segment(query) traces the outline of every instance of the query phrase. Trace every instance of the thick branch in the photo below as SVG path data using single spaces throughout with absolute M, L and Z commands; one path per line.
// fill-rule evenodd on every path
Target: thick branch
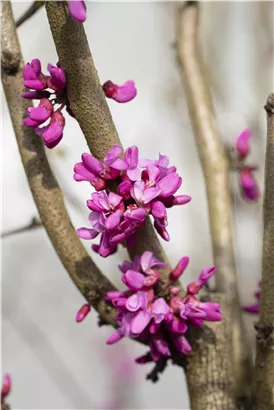
M 23 119 L 30 101 L 22 99 L 21 94 L 24 90 L 22 74 L 23 61 L 14 23 L 10 2 L 5 1 L 1 3 L 1 46 L 2 82 L 10 112 L 12 122 L 22 160 L 31 190 L 43 224 L 60 259 L 75 284 L 86 299 L 94 306 L 105 321 L 114 325 L 115 311 L 105 304 L 103 295 L 114 287 L 100 271 L 91 259 L 78 238 L 72 225 L 64 203 L 62 193 L 52 173 L 46 157 L 41 139 L 34 133 L 33 129 L 23 126 Z
M 83 25 L 78 23 L 71 19 L 68 13 L 66 2 L 58 1 L 46 1 L 46 8 L 49 21 L 59 60 L 66 73 L 68 81 L 67 86 L 68 96 L 70 107 L 83 132 L 90 150 L 93 155 L 100 160 L 103 160 L 104 156 L 111 146 L 115 144 L 121 146 L 121 142 L 111 116 L 92 57 Z M 130 252 L 131 257 L 140 252 L 152 249 L 163 260 L 167 262 L 167 258 L 157 238 L 151 223 L 147 221 L 146 225 L 138 235 L 137 244 Z M 167 271 L 162 273 L 162 279 L 166 280 L 167 276 Z M 146 238 L 150 238 L 149 242 Z
M 256 325 L 257 333 L 257 349 L 255 375 L 255 406 L 256 410 L 274 410 L 274 94 L 271 94 L 268 98 L 265 108 L 267 113 L 267 142 L 266 151 L 265 174 L 264 207 L 263 205 L 264 219 L 263 255 L 262 272 L 262 279 L 260 305 L 260 317 L 259 324 Z
M 205 180 L 207 195 L 214 260 L 217 269 L 216 274 L 216 291 L 225 293 L 234 308 L 232 312 L 233 318 L 233 326 L 234 360 L 236 380 L 236 386 L 243 391 L 238 391 L 238 397 L 245 396 L 249 388 L 250 372 L 249 350 L 245 340 L 245 335 L 243 328 L 237 288 L 236 269 L 233 247 L 232 222 L 232 208 L 229 185 L 229 166 L 221 139 L 218 134 L 216 127 L 210 91 L 205 79 L 203 66 L 198 41 L 198 30 L 199 6 L 197 2 L 187 2 L 179 6 L 178 21 L 178 36 L 177 40 L 178 54 L 178 59 L 182 69 L 187 97 L 188 105 L 197 147 L 199 153 Z
M 202 330 L 193 328 L 190 334 L 189 340 L 194 349 L 187 357 L 187 363 L 186 372 L 192 410 L 236 410 L 234 395 L 235 395 L 233 377 L 234 373 L 233 368 L 233 363 L 231 359 L 232 354 L 231 311 L 231 306 L 228 297 L 222 294 L 213 293 L 204 300 L 216 302 L 220 303 L 222 314 L 227 319 L 220 322 L 208 322 L 206 327 Z

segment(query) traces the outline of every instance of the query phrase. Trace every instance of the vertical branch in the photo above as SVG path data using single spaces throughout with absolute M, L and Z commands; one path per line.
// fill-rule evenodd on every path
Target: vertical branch
M 50 26 L 55 44 L 59 60 L 66 73 L 67 79 L 67 89 L 69 105 L 83 132 L 90 150 L 95 157 L 102 161 L 107 151 L 114 145 L 122 145 L 114 124 L 111 115 L 92 57 L 83 25 L 72 20 L 68 13 L 66 2 L 62 1 L 46 1 L 46 9 Z M 152 250 L 163 260 L 167 262 L 167 258 L 163 250 L 152 226 L 149 220 L 147 221 L 144 228 L 138 234 L 136 247 L 133 247 L 130 251 L 131 258 L 145 250 Z M 168 270 L 162 272 L 162 278 L 166 281 Z
M 24 64 L 17 35 L 10 2 L 4 0 L 1 4 L 1 74 L 3 86 L 19 150 L 28 181 L 43 224 L 60 259 L 73 281 L 83 295 L 97 310 L 104 320 L 114 325 L 115 310 L 106 305 L 104 301 L 104 296 L 106 292 L 114 288 L 93 262 L 78 238 L 72 225 L 64 203 L 62 193 L 48 163 L 44 150 L 42 140 L 37 136 L 32 128 L 23 126 L 23 121 L 29 102 L 20 96 L 24 90 L 22 71 Z
M 216 273 L 216 291 L 225 293 L 229 299 L 232 307 L 233 323 L 234 362 L 236 379 L 237 395 L 240 400 L 244 399 L 249 388 L 250 372 L 250 356 L 243 329 L 237 286 L 236 270 L 233 246 L 232 217 L 232 208 L 229 185 L 229 166 L 221 139 L 216 128 L 212 101 L 209 88 L 205 78 L 203 64 L 198 42 L 199 2 L 188 1 L 179 7 L 178 20 L 178 30 L 177 45 L 178 59 L 182 69 L 187 97 L 188 105 L 197 147 L 202 165 L 206 187 L 214 261 L 217 268 Z
M 260 305 L 260 316 L 259 323 L 255 325 L 257 332 L 257 345 L 255 375 L 255 405 L 256 410 L 274 410 L 274 94 L 271 94 L 268 98 L 265 108 L 267 113 L 267 140 L 265 170 L 265 180 L 264 203 L 263 209 L 264 215 L 263 259 L 262 268 L 262 279 Z

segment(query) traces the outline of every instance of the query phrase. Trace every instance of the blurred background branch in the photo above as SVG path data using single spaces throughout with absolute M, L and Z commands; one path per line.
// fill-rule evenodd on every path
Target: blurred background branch
M 43 7 L 45 2 L 43 1 L 34 1 L 28 8 L 25 12 L 16 22 L 16 26 L 17 28 L 21 25 L 26 21 L 30 19 L 41 7 Z

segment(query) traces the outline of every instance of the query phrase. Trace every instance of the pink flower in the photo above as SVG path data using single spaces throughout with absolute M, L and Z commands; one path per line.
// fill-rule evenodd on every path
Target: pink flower
M 214 266 L 210 266 L 212 267 L 205 268 L 202 270 L 197 280 L 188 285 L 187 289 L 188 293 L 188 294 L 193 295 L 197 294 L 201 288 L 205 285 L 206 285 L 210 278 L 214 275 L 216 271 L 216 267 Z
M 106 97 L 111 98 L 116 101 L 120 103 L 123 103 L 128 102 L 135 98 L 137 92 L 134 81 L 130 80 L 128 80 L 128 81 L 120 86 L 115 84 L 111 81 L 108 81 L 103 84 L 103 90 L 106 96 Z
M 237 137 L 236 144 L 236 149 L 238 152 L 241 158 L 244 158 L 249 154 L 250 150 L 249 143 L 250 139 L 252 136 L 252 132 L 250 129 L 246 129 L 241 132 L 241 134 Z
M 192 350 L 185 336 L 189 326 L 201 327 L 204 321 L 220 321 L 222 318 L 219 304 L 214 302 L 201 302 L 189 292 L 184 298 L 173 296 L 168 302 L 162 297 L 156 297 L 157 285 L 160 275 L 156 267 L 167 267 L 156 259 L 151 252 L 146 252 L 141 256 L 136 256 L 133 262 L 126 261 L 119 267 L 123 273 L 122 280 L 129 290 L 108 292 L 105 299 L 119 310 L 116 320 L 119 327 L 110 337 L 107 341 L 108 345 L 114 343 L 124 337 L 134 338 L 138 337 L 151 348 L 149 353 L 135 360 L 141 364 L 153 361 L 157 362 L 171 355 L 171 344 L 182 354 L 187 354 Z M 196 282 L 200 287 L 206 284 L 215 271 L 214 267 L 202 270 Z M 179 262 L 174 270 L 174 280 L 178 278 L 180 272 L 185 269 L 189 259 L 185 256 Z M 173 288 L 172 281 L 168 284 L 167 292 Z
M 74 1 L 68 0 L 68 7 L 70 15 L 75 21 L 82 23 L 86 20 L 86 6 L 84 1 L 78 0 Z
M 91 200 L 87 200 L 87 206 L 93 211 L 98 213 L 95 220 L 100 221 L 100 230 L 95 232 L 82 227 L 78 232 L 81 238 L 86 239 L 94 238 L 100 233 L 108 232 L 100 242 L 110 249 L 112 253 L 119 243 L 126 241 L 128 247 L 135 243 L 136 234 L 143 224 L 150 213 L 154 218 L 154 225 L 157 231 L 165 240 L 170 240 L 166 228 L 168 224 L 167 215 L 167 209 L 175 205 L 187 203 L 191 198 L 187 196 L 173 196 L 182 183 L 182 179 L 175 171 L 175 167 L 168 167 L 168 158 L 162 155 L 159 161 L 150 161 L 141 174 L 139 167 L 139 152 L 136 146 L 129 147 L 122 158 L 122 147 L 114 145 L 106 154 L 103 163 L 88 153 L 82 154 L 82 162 L 77 163 L 74 167 L 74 181 L 89 181 L 97 191 L 112 191 L 107 198 L 106 193 L 93 195 Z M 111 196 L 118 201 L 117 206 L 109 201 Z M 92 247 L 96 252 L 102 247 L 96 245 Z M 110 254 L 104 247 L 103 254 Z M 110 186 L 110 180 L 115 181 Z M 149 278 L 150 282 L 156 278 Z M 101 212 L 105 216 L 99 216 Z
M 74 168 L 74 180 L 79 181 L 90 181 L 97 191 L 105 189 L 107 180 L 115 179 L 119 177 L 121 170 L 125 170 L 127 166 L 126 162 L 119 157 L 122 152 L 122 148 L 118 146 L 113 146 L 107 153 L 104 159 L 103 163 L 98 160 L 90 154 L 86 153 L 82 154 L 82 162 L 76 164 Z
M 3 404 L 5 400 L 6 396 L 8 396 L 11 390 L 11 376 L 9 374 L 5 374 L 3 377 L 1 393 L 1 404 Z
M 42 98 L 40 102 L 38 106 L 39 107 L 29 107 L 27 111 L 28 111 L 28 113 L 29 117 L 24 119 L 23 123 L 27 126 L 33 127 L 37 127 L 42 123 L 49 119 L 51 116 L 53 112 L 53 105 L 50 100 L 46 99 L 48 98 Z
M 246 305 L 242 308 L 247 312 L 253 314 L 258 314 L 260 310 L 260 295 L 261 291 L 260 289 L 254 293 L 255 298 L 257 299 L 257 303 L 255 303 L 251 305 Z M 261 282 L 259 282 L 259 289 L 261 286 Z
M 43 139 L 46 146 L 50 149 L 54 148 L 61 140 L 63 136 L 63 131 L 65 124 L 65 119 L 63 115 L 60 111 L 56 111 L 52 114 L 49 126 L 44 127 L 40 128 L 36 128 L 35 131 L 38 136 L 42 136 Z
M 170 279 L 174 281 L 179 279 L 179 278 L 183 273 L 187 267 L 189 263 L 189 259 L 188 257 L 184 257 L 180 259 L 177 265 L 170 273 Z
M 61 111 L 66 104 L 66 95 L 64 90 L 66 85 L 66 77 L 63 69 L 61 68 L 59 62 L 56 67 L 50 64 L 47 66 L 51 76 L 44 75 L 41 71 L 41 61 L 35 58 L 31 63 L 27 63 L 23 70 L 24 84 L 26 87 L 36 90 L 22 93 L 22 97 L 28 99 L 36 99 L 41 100 L 38 107 L 28 107 L 28 118 L 23 119 L 24 125 L 34 127 L 37 135 L 43 137 L 45 145 L 49 148 L 55 147 L 61 140 L 63 135 L 63 131 L 65 123 L 65 119 Z M 55 104 L 61 105 L 55 112 L 54 110 Z M 43 123 L 50 119 L 49 126 Z M 45 91 L 47 87 L 52 91 Z M 42 127 L 38 127 L 43 124 L 44 124 Z
M 79 310 L 76 315 L 76 322 L 79 323 L 83 321 L 90 311 L 90 305 L 88 304 L 84 304 Z
M 256 182 L 253 175 L 253 170 L 249 168 L 244 168 L 240 173 L 239 177 L 243 195 L 247 200 L 254 201 L 258 199 L 260 195 L 260 192 Z

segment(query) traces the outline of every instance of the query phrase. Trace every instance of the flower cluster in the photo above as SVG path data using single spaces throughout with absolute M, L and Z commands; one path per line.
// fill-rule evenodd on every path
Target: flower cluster
M 169 166 L 168 156 L 160 155 L 157 161 L 147 160 L 140 160 L 137 146 L 128 147 L 123 158 L 120 158 L 122 147 L 114 145 L 107 153 L 102 163 L 87 152 L 82 155 L 82 162 L 76 164 L 74 168 L 74 180 L 79 181 L 89 181 L 98 192 L 92 193 L 91 198 L 86 204 L 91 211 L 89 218 L 91 228 L 81 228 L 77 230 L 78 236 L 83 239 L 94 239 L 101 233 L 100 244 L 92 246 L 93 250 L 105 257 L 115 252 L 119 243 L 126 241 L 128 247 L 134 243 L 137 231 L 142 227 L 147 217 L 151 214 L 154 219 L 154 225 L 157 231 L 164 240 L 169 241 L 169 236 L 167 230 L 167 209 L 175 205 L 185 204 L 192 199 L 188 196 L 182 195 L 174 196 L 181 185 L 183 179 L 177 174 L 175 166 Z M 111 192 L 109 188 L 111 182 Z
M 261 283 L 260 281 L 259 283 L 259 287 L 258 291 L 255 292 L 254 295 L 257 300 L 257 302 L 251 305 L 246 305 L 242 308 L 247 312 L 253 314 L 257 314 L 259 313 L 260 305 Z
M 48 70 L 50 75 L 43 74 L 41 70 L 41 63 L 39 59 L 34 59 L 31 63 L 27 63 L 24 67 L 23 71 L 24 85 L 33 91 L 24 92 L 21 96 L 27 99 L 35 99 L 40 100 L 38 107 L 28 107 L 28 117 L 24 119 L 24 125 L 35 128 L 36 134 L 42 137 L 46 146 L 49 148 L 53 148 L 59 143 L 62 138 L 65 124 L 65 119 L 61 111 L 66 104 L 66 94 L 65 90 L 66 84 L 66 77 L 63 69 L 61 68 L 58 62 L 56 67 L 48 63 Z M 55 110 L 53 109 L 57 106 L 59 107 Z M 44 124 L 49 121 L 48 125 Z M 40 127 L 43 123 L 44 126 Z
M 119 267 L 123 274 L 122 280 L 129 290 L 108 292 L 104 298 L 119 310 L 116 320 L 119 327 L 107 340 L 107 344 L 112 344 L 125 337 L 138 338 L 149 345 L 150 351 L 146 355 L 136 359 L 137 363 L 157 362 L 163 358 L 171 356 L 171 345 L 181 353 L 186 355 L 191 351 L 191 347 L 185 336 L 189 326 L 202 327 L 204 321 L 221 321 L 220 304 L 212 302 L 200 302 L 195 296 L 214 274 L 216 270 L 214 266 L 202 270 L 197 280 L 189 284 L 187 288 L 187 293 L 183 298 L 179 296 L 179 289 L 173 284 L 182 274 L 188 265 L 189 257 L 183 257 L 169 276 L 170 280 L 167 286 L 168 302 L 162 297 L 156 297 L 155 287 L 160 275 L 158 269 L 167 266 L 155 258 L 151 252 L 146 252 L 141 256 L 136 256 L 133 262 L 126 261 Z
M 239 172 L 239 180 L 242 192 L 243 197 L 250 201 L 254 201 L 260 196 L 260 192 L 258 186 L 254 177 L 253 173 L 257 168 L 256 166 L 246 165 L 245 161 L 248 156 L 250 152 L 250 140 L 252 136 L 251 130 L 245 129 L 238 137 L 236 141 L 235 149 L 238 155 L 238 159 L 241 165 Z
M 86 19 L 86 7 L 85 2 L 80 0 L 72 1 L 69 0 L 68 3 L 68 8 L 70 15 L 75 21 L 83 23 Z
M 1 404 L 4 404 L 6 398 L 9 394 L 11 389 L 11 379 L 10 375 L 6 374 L 3 377 L 1 393 Z

